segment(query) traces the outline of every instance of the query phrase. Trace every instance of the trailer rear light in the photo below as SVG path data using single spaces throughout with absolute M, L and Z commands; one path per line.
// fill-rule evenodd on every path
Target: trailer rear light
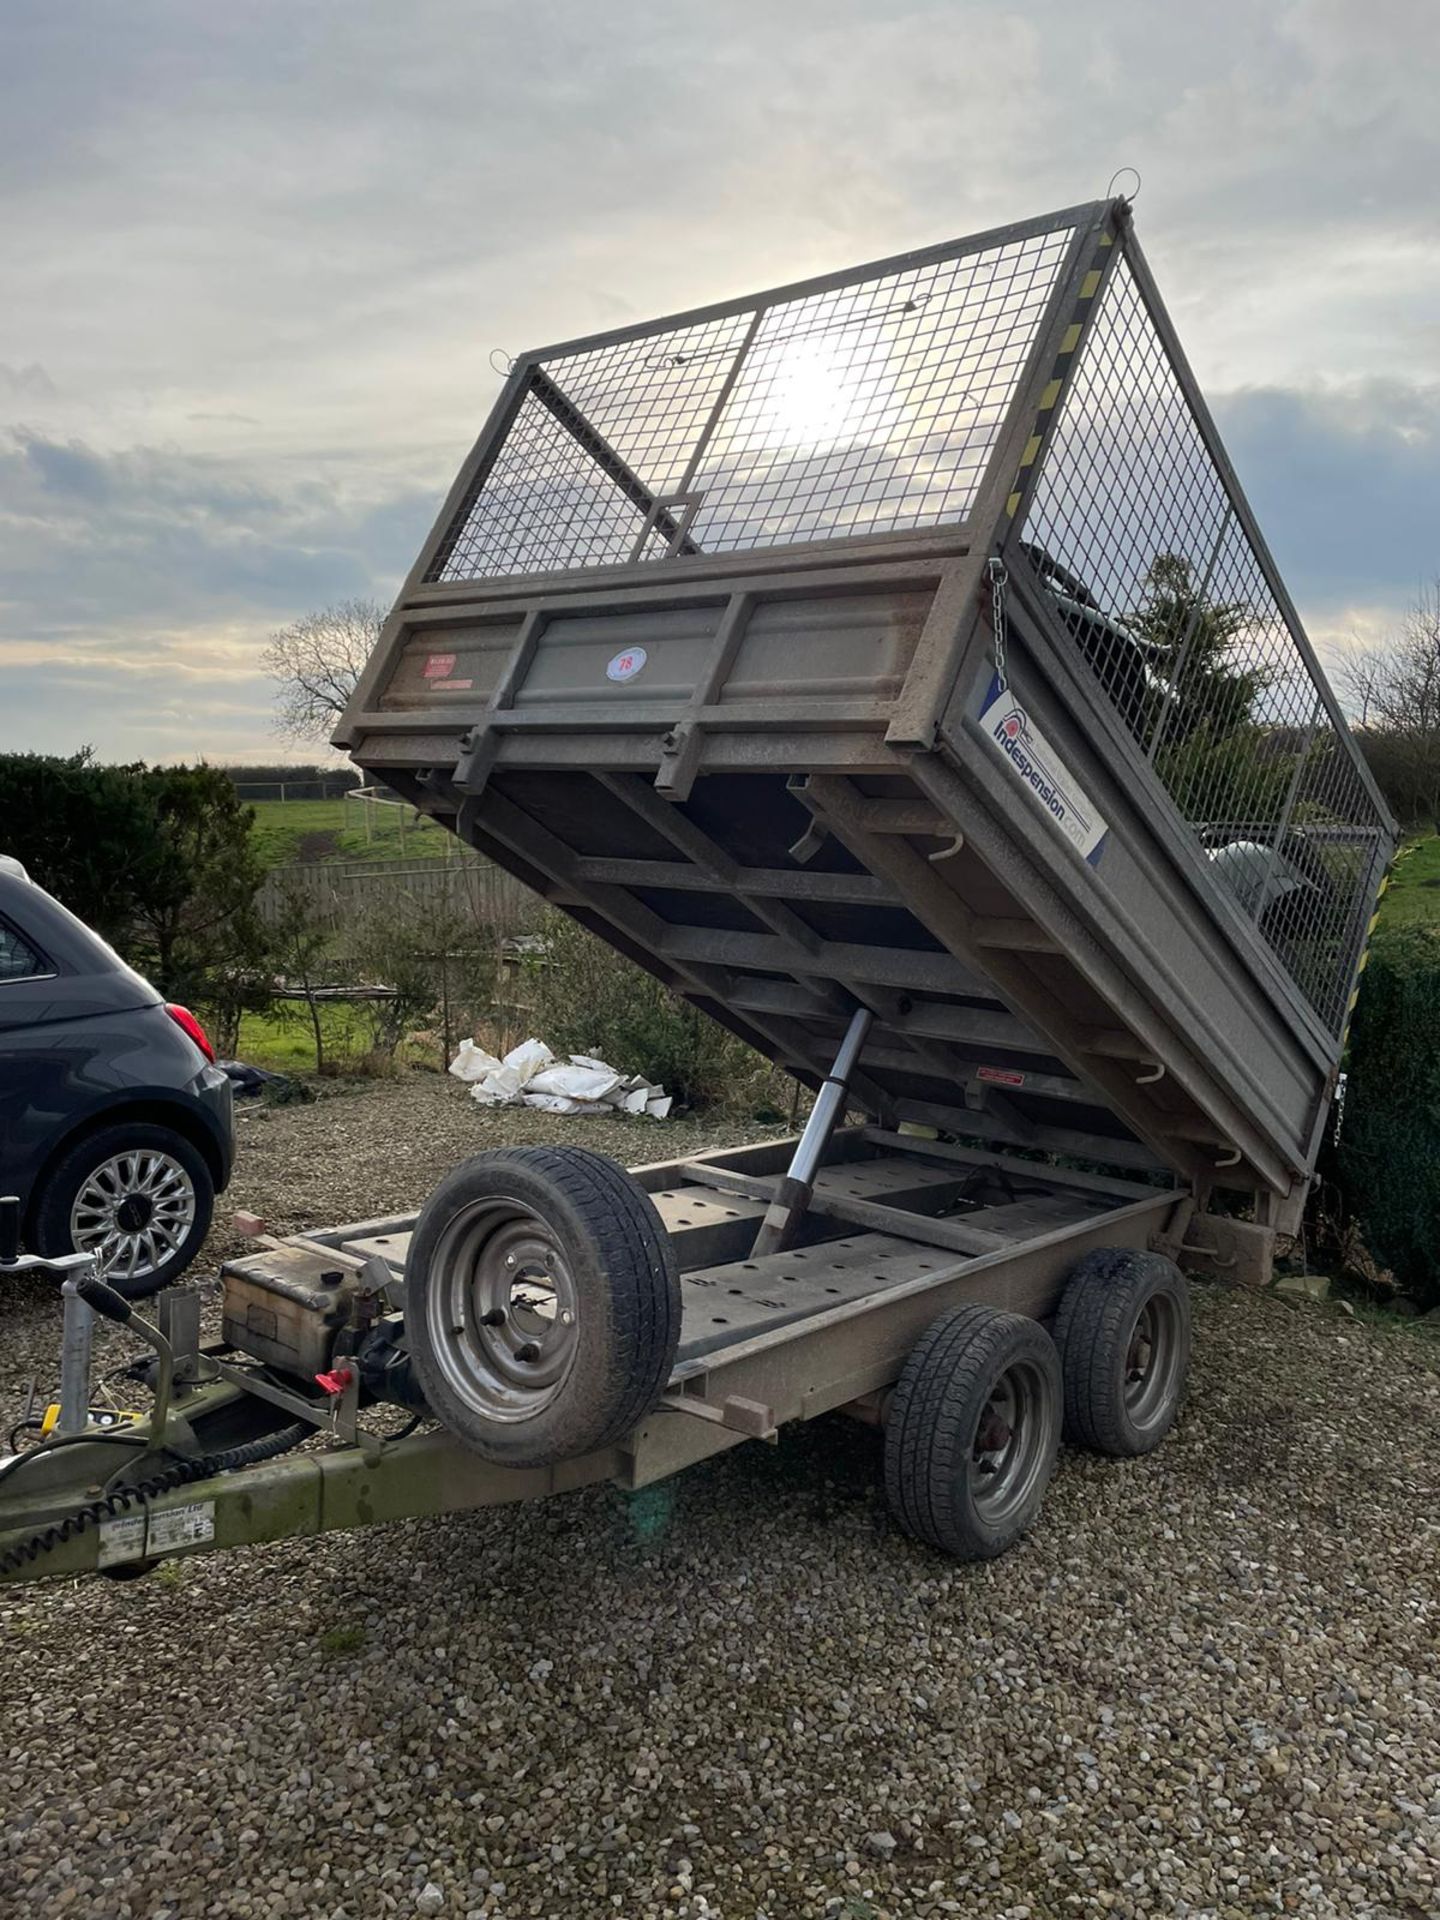
M 215 1052 L 202 1025 L 193 1013 L 183 1006 L 172 1003 L 165 1003 L 164 1010 L 198 1047 L 208 1062 L 214 1064 Z

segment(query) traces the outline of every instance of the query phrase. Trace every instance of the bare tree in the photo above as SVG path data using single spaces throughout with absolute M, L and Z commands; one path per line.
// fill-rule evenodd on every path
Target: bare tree
M 1408 610 L 1398 634 L 1386 646 L 1354 655 L 1339 671 L 1340 682 L 1359 717 L 1361 743 L 1390 802 L 1403 817 L 1429 819 L 1440 834 L 1440 580 L 1438 576 Z
M 272 635 L 261 656 L 264 669 L 277 683 L 277 727 L 294 740 L 328 739 L 375 646 L 386 613 L 373 601 L 356 599 L 314 612 Z

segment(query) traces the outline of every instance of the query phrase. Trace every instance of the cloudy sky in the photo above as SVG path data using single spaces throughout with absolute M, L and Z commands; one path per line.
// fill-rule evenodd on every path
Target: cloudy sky
M 1101 195 L 1121 165 L 1142 171 L 1136 225 L 1251 497 L 1321 653 L 1385 631 L 1440 564 L 1440 12 L 1435 0 L 1034 1 L 1023 8 L 955 0 L 669 0 L 234 0 L 2 0 L 0 21 L 0 746 L 67 751 L 88 740 L 104 757 L 275 757 L 259 649 L 273 628 L 341 597 L 391 597 L 498 385 L 489 357 L 770 285 Z

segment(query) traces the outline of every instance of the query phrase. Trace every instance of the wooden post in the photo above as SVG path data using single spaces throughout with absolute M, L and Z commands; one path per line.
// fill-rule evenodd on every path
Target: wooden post
M 441 1069 L 442 1073 L 448 1069 L 451 1056 L 451 1014 L 448 981 L 448 950 L 443 947 L 440 953 L 442 1013 L 442 1046 Z

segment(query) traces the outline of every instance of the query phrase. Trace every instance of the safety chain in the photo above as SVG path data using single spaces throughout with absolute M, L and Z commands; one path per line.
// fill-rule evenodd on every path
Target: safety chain
M 999 690 L 1004 691 L 1008 685 L 1006 666 L 1006 631 L 1005 590 L 1008 583 L 1008 572 L 1000 556 L 991 556 L 987 563 L 987 572 L 990 584 L 992 620 L 994 639 L 994 668 Z

